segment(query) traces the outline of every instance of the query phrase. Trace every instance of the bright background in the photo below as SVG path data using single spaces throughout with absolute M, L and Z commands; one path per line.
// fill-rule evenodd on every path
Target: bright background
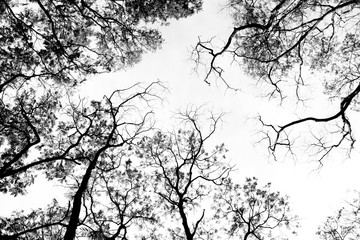
M 280 107 L 279 102 L 260 97 L 261 93 L 253 80 L 241 74 L 237 65 L 225 66 L 226 73 L 225 78 L 239 87 L 242 91 L 234 92 L 226 89 L 220 81 L 213 81 L 210 87 L 202 81 L 204 72 L 194 73 L 194 64 L 190 59 L 191 51 L 197 42 L 199 35 L 204 40 L 214 37 L 224 41 L 232 30 L 232 23 L 229 15 L 225 10 L 221 11 L 220 1 L 213 0 L 204 2 L 203 11 L 190 18 L 172 22 L 169 26 L 161 27 L 165 41 L 161 49 L 156 52 L 145 55 L 140 63 L 125 71 L 98 76 L 85 83 L 80 94 L 98 99 L 116 89 L 124 88 L 137 82 L 150 82 L 159 80 L 165 82 L 170 91 L 164 96 L 166 100 L 161 109 L 157 110 L 156 114 L 158 126 L 172 127 L 170 118 L 177 109 L 183 109 L 190 105 L 199 106 L 204 104 L 204 109 L 227 113 L 212 140 L 214 144 L 224 142 L 229 150 L 228 157 L 236 166 L 237 171 L 233 175 L 239 182 L 243 182 L 245 178 L 254 176 L 258 178 L 261 185 L 272 181 L 273 190 L 277 190 L 284 194 L 289 195 L 293 212 L 299 216 L 301 227 L 298 231 L 298 236 L 290 239 L 317 239 L 315 233 L 318 227 L 326 220 L 326 216 L 332 215 L 353 196 L 353 190 L 360 189 L 358 169 L 360 169 L 359 154 L 356 149 L 348 160 L 343 154 L 334 155 L 325 161 L 323 167 L 318 171 L 318 164 L 309 162 L 306 155 L 298 156 L 298 160 L 288 159 L 281 159 L 275 162 L 267 156 L 266 145 L 254 144 L 258 139 L 256 132 L 260 128 L 252 118 L 260 114 L 270 123 L 276 123 L 280 125 L 294 119 L 293 111 L 297 109 L 293 104 L 285 104 Z M 10 196 L 0 196 L 1 207 L 0 215 L 8 215 L 12 209 L 41 207 L 46 205 L 55 197 L 61 198 L 61 191 L 54 191 L 54 185 L 38 180 L 29 190 L 29 195 L 14 198 Z M 322 83 L 318 81 L 310 81 L 311 85 L 310 99 L 304 115 L 327 116 L 337 110 L 338 102 L 330 103 L 322 93 Z M 360 126 L 356 126 L 357 113 L 351 113 L 355 135 L 356 137 Z

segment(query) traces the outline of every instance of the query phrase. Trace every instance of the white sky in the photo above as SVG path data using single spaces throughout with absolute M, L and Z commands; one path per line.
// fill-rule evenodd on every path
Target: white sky
M 216 112 L 227 112 L 222 125 L 213 140 L 216 144 L 224 142 L 229 150 L 228 158 L 235 164 L 238 171 L 234 176 L 242 182 L 247 177 L 256 176 L 261 183 L 272 182 L 274 190 L 278 190 L 283 194 L 289 195 L 293 212 L 301 218 L 301 227 L 298 232 L 298 236 L 290 239 L 317 239 L 315 232 L 328 215 L 333 215 L 350 195 L 349 191 L 356 189 L 360 190 L 360 184 L 358 170 L 360 166 L 359 153 L 354 152 L 351 159 L 344 159 L 343 155 L 329 159 L 325 163 L 324 167 L 319 171 L 315 171 L 317 166 L 306 162 L 306 156 L 299 156 L 299 162 L 294 162 L 291 158 L 276 162 L 267 157 L 266 146 L 262 145 L 253 146 L 256 139 L 254 132 L 258 130 L 251 120 L 246 119 L 261 114 L 270 122 L 280 124 L 292 119 L 291 113 L 296 108 L 289 106 L 281 107 L 275 102 L 269 102 L 265 99 L 258 97 L 261 93 L 253 86 L 254 82 L 241 74 L 235 65 L 226 67 L 226 78 L 241 87 L 242 91 L 236 93 L 226 90 L 220 81 L 210 87 L 203 82 L 201 77 L 193 72 L 194 65 L 190 60 L 190 51 L 197 41 L 198 36 L 202 36 L 203 40 L 216 36 L 224 40 L 232 30 L 231 20 L 226 12 L 219 13 L 220 7 L 218 1 L 205 1 L 202 12 L 190 18 L 172 22 L 169 26 L 163 28 L 164 45 L 158 52 L 145 55 L 141 62 L 129 70 L 117 73 L 104 75 L 87 82 L 83 89 L 83 94 L 99 98 L 117 89 L 126 87 L 137 82 L 150 82 L 158 80 L 166 82 L 171 92 L 166 96 L 167 101 L 163 107 L 163 111 L 157 115 L 160 124 L 168 125 L 167 120 L 171 112 L 179 108 L 185 108 L 188 104 L 199 105 L 206 104 L 206 108 L 212 109 Z M 48 194 L 47 186 L 35 184 L 31 189 L 28 196 L 13 198 L 6 196 L 1 200 L 7 207 L 1 207 L 0 214 L 8 214 L 10 206 L 17 206 L 26 200 L 26 206 L 40 207 L 48 203 L 54 196 Z M 320 102 L 309 102 L 311 107 L 306 111 L 318 114 L 335 112 L 338 105 L 330 105 L 322 96 Z M 314 88 L 314 93 L 319 94 L 323 90 Z M 359 127 L 354 126 L 355 136 Z M 322 86 L 319 82 L 317 87 Z
M 221 127 L 213 140 L 217 143 L 224 142 L 229 150 L 229 157 L 237 166 L 238 171 L 236 175 L 242 182 L 246 177 L 257 176 L 262 183 L 272 182 L 274 189 L 290 196 L 293 210 L 301 219 L 301 227 L 296 238 L 290 239 L 317 239 L 315 232 L 328 215 L 333 215 L 337 209 L 344 205 L 344 200 L 349 200 L 349 191 L 360 188 L 359 175 L 357 171 L 360 166 L 358 160 L 359 154 L 354 152 L 351 159 L 345 160 L 342 154 L 336 159 L 328 159 L 321 171 L 314 171 L 318 166 L 307 162 L 306 156 L 298 156 L 303 163 L 295 162 L 291 159 L 275 162 L 267 157 L 266 146 L 253 146 L 257 138 L 253 136 L 256 129 L 248 118 L 261 114 L 273 123 L 282 123 L 295 117 L 289 117 L 293 110 L 293 106 L 283 110 L 277 102 L 269 103 L 266 99 L 258 97 L 260 93 L 254 85 L 254 81 L 243 76 L 236 65 L 227 67 L 225 78 L 238 85 L 243 91 L 235 93 L 231 91 L 227 91 L 220 81 L 210 87 L 202 81 L 201 71 L 198 75 L 193 72 L 194 65 L 190 58 L 190 53 L 200 35 L 205 41 L 215 35 L 224 41 L 232 29 L 231 19 L 225 11 L 219 12 L 221 8 L 219 1 L 205 1 L 202 12 L 187 19 L 173 22 L 162 31 L 165 42 L 162 49 L 153 54 L 146 55 L 140 63 L 128 71 L 109 75 L 103 78 L 99 78 L 95 81 L 89 81 L 85 92 L 96 94 L 100 97 L 105 93 L 109 93 L 114 89 L 123 87 L 125 82 L 135 82 L 140 81 L 149 82 L 158 80 L 166 82 L 171 92 L 166 96 L 167 102 L 164 106 L 164 115 L 179 108 L 184 108 L 189 104 L 200 105 L 204 104 L 216 112 L 228 112 Z M 326 100 L 326 96 L 319 95 L 320 101 L 308 103 L 313 107 L 306 110 L 311 113 L 323 114 L 336 112 L 338 104 L 331 105 Z M 315 86 L 313 95 L 321 93 L 321 81 Z M 160 123 L 167 120 L 167 117 L 158 117 Z

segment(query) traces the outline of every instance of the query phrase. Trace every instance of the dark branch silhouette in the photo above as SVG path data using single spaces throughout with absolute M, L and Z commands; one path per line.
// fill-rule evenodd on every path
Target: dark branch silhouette
M 271 185 L 270 183 L 261 188 L 258 185 L 256 178 L 247 178 L 243 185 L 233 183 L 231 180 L 227 181 L 223 188 L 215 194 L 216 214 L 216 218 L 220 224 L 224 226 L 225 234 L 227 234 L 229 239 L 241 239 L 245 240 L 252 239 L 264 239 L 264 237 L 271 239 L 287 239 L 290 235 L 295 233 L 295 229 L 298 227 L 297 218 L 290 213 L 290 210 L 288 198 L 281 196 L 279 192 L 274 192 L 270 190 Z
M 210 84 L 212 75 L 221 79 L 228 88 L 235 89 L 230 80 L 223 77 L 224 67 L 219 65 L 217 59 L 228 56 L 233 62 L 237 62 L 247 74 L 259 82 L 269 84 L 268 97 L 272 98 L 279 97 L 282 102 L 287 96 L 293 96 L 300 102 L 306 101 L 302 98 L 301 90 L 317 76 L 308 72 L 316 72 L 322 74 L 326 92 L 331 98 L 340 99 L 340 108 L 332 115 L 323 117 L 317 116 L 303 117 L 280 126 L 267 123 L 260 117 L 260 122 L 264 128 L 264 139 L 269 145 L 268 150 L 276 159 L 276 151 L 279 145 L 286 148 L 291 152 L 296 140 L 291 136 L 291 129 L 306 122 L 337 124 L 339 129 L 334 133 L 328 131 L 329 135 L 336 135 L 337 140 L 333 143 L 327 143 L 324 136 L 315 137 L 315 143 L 308 145 L 316 152 L 315 156 L 321 165 L 323 160 L 333 150 L 347 145 L 350 153 L 355 143 L 350 121 L 346 113 L 350 111 L 351 107 L 357 109 L 360 82 L 359 65 L 359 39 L 357 29 L 359 13 L 359 2 L 355 0 L 335 1 L 310 1 L 235 1 L 230 0 L 226 8 L 230 10 L 233 18 L 235 27 L 229 35 L 223 46 L 216 47 L 212 45 L 212 40 L 208 41 L 199 40 L 193 51 L 193 59 L 198 67 L 205 66 L 205 82 Z
M 189 127 L 168 133 L 157 132 L 153 138 L 148 137 L 143 139 L 140 144 L 139 154 L 144 160 L 144 164 L 150 168 L 154 168 L 155 180 L 155 190 L 160 197 L 162 205 L 169 214 L 169 217 L 181 222 L 182 230 L 171 228 L 170 232 L 173 238 L 176 236 L 190 240 L 195 239 L 199 232 L 206 213 L 205 209 L 200 210 L 200 204 L 209 194 L 214 185 L 221 185 L 228 175 L 232 168 L 226 165 L 222 158 L 224 158 L 226 150 L 223 144 L 216 146 L 214 150 L 209 154 L 205 149 L 205 144 L 210 137 L 214 134 L 220 117 L 210 116 L 209 132 L 204 131 L 202 126 L 199 123 L 199 109 L 191 109 L 179 115 L 184 125 Z M 192 217 L 190 214 L 192 210 L 199 210 L 199 213 Z

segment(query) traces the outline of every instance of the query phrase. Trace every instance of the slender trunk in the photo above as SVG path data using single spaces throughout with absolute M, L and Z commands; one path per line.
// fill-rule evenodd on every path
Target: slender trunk
M 96 156 L 93 160 L 89 165 L 78 189 L 74 197 L 73 204 L 73 206 L 70 218 L 64 238 L 64 240 L 73 240 L 75 237 L 77 226 L 79 221 L 79 217 L 81 208 L 82 201 L 82 197 L 87 188 L 88 183 L 91 176 L 92 171 L 95 167 L 97 162 L 97 158 Z
M 250 232 L 246 232 L 244 236 L 244 240 L 247 240 L 250 234 Z
M 182 220 L 182 224 L 185 232 L 186 238 L 188 240 L 193 240 L 193 234 L 191 232 L 190 228 L 188 224 L 187 217 L 184 210 L 184 207 L 181 201 L 178 206 L 179 212 Z
M 116 129 L 117 124 L 116 126 L 115 124 L 114 127 L 109 135 L 106 143 L 103 147 L 98 150 L 90 163 L 87 169 L 79 187 L 74 197 L 73 204 L 73 208 L 71 214 L 70 219 L 64 238 L 64 240 L 74 240 L 76 235 L 76 231 L 79 220 L 79 218 L 81 207 L 82 201 L 82 197 L 87 188 L 89 180 L 91 176 L 92 171 L 96 166 L 98 160 L 102 152 L 109 148 L 110 141 L 112 138 Z M 124 145 L 126 141 L 122 142 L 124 143 L 118 144 L 118 148 Z
M 249 223 L 251 223 L 250 219 L 248 223 L 247 221 L 247 227 L 248 227 L 247 231 L 244 236 L 244 239 L 242 240 L 247 240 L 251 233 L 251 224 Z

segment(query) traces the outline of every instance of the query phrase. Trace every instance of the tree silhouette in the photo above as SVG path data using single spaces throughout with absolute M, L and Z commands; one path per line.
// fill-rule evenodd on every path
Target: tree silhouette
M 0 217 L 0 239 L 59 239 L 72 240 L 77 238 L 106 239 L 163 239 L 162 230 L 167 226 L 173 239 L 212 239 L 212 231 L 207 229 L 207 220 L 211 219 L 213 210 L 199 204 L 211 201 L 210 195 L 231 187 L 228 175 L 232 168 L 224 161 L 226 150 L 224 144 L 216 145 L 212 151 L 207 151 L 207 144 L 217 128 L 221 116 L 211 115 L 206 125 L 199 118 L 199 109 L 191 109 L 179 115 L 182 120 L 180 130 L 172 132 L 159 131 L 151 137 L 145 136 L 154 129 L 153 106 L 162 100 L 160 93 L 165 90 L 161 82 L 155 82 L 148 85 L 136 84 L 125 89 L 114 90 L 112 94 L 99 101 L 74 97 L 82 82 L 95 74 L 123 69 L 139 62 L 143 53 L 157 50 L 163 41 L 160 32 L 152 26 L 168 23 L 170 19 L 184 18 L 201 10 L 202 0 L 181 0 L 177 1 L 157 0 L 144 1 L 136 0 L 123 1 L 103 0 L 35 0 L 17 1 L 5 0 L 0 2 L 0 187 L 0 193 L 15 195 L 25 194 L 28 186 L 34 183 L 37 175 L 45 175 L 48 181 L 54 181 L 67 189 L 65 205 L 55 199 L 46 207 L 29 211 L 16 211 L 9 217 Z M 282 207 L 287 211 L 287 202 L 275 194 L 262 191 L 267 201 L 275 204 L 274 209 Z M 253 216 L 250 222 L 259 226 L 248 234 L 256 237 L 270 220 L 260 225 L 257 217 Z M 286 224 L 291 220 L 284 215 L 278 222 Z M 177 223 L 181 228 L 166 223 L 164 217 Z M 203 43 L 199 43 L 198 49 L 211 50 Z M 211 71 L 221 69 L 212 64 Z M 243 205 L 250 201 L 243 198 Z M 266 225 L 275 228 L 281 225 Z M 244 188 L 245 195 L 250 193 Z
M 347 240 L 358 239 L 360 236 L 360 220 L 359 216 L 360 210 L 359 196 L 351 202 L 347 203 L 347 206 L 343 207 L 339 210 L 335 216 L 328 217 L 321 227 L 319 227 L 317 234 L 322 240 Z
M 154 212 L 156 205 L 152 198 L 153 194 L 149 189 L 151 188 L 147 173 L 139 170 L 133 166 L 129 157 L 124 152 L 120 155 L 112 156 L 114 161 L 110 164 L 106 162 L 99 164 L 96 174 L 84 195 L 84 202 L 86 206 L 87 212 L 86 218 L 83 223 L 80 233 L 90 237 L 97 237 L 101 239 L 130 239 L 136 237 L 145 237 L 151 235 L 151 226 L 157 225 L 157 217 Z
M 243 185 L 233 183 L 231 179 L 227 179 L 226 184 L 217 191 L 215 195 L 214 209 L 216 210 L 216 219 L 222 223 L 226 222 L 224 229 L 230 239 L 241 239 L 245 240 L 256 239 L 288 239 L 289 235 L 294 234 L 295 230 L 298 226 L 297 217 L 291 214 L 289 204 L 288 198 L 281 196 L 279 192 L 275 192 L 271 191 L 271 184 L 269 183 L 262 188 L 259 187 L 256 178 L 247 178 Z M 283 230 L 289 230 L 288 234 Z
M 224 56 L 228 56 L 235 62 L 242 66 L 244 71 L 259 82 L 268 84 L 268 97 L 284 99 L 288 96 L 295 96 L 299 102 L 305 101 L 302 95 L 302 88 L 310 83 L 312 79 L 322 77 L 324 81 L 325 91 L 330 97 L 339 100 L 339 109 L 328 116 L 317 116 L 303 117 L 281 125 L 270 124 L 260 118 L 262 125 L 263 140 L 267 142 L 270 153 L 275 153 L 278 148 L 286 149 L 292 154 L 291 148 L 295 144 L 297 136 L 292 136 L 292 129 L 301 124 L 323 124 L 329 128 L 325 131 L 333 136 L 326 139 L 326 135 L 313 133 L 314 141 L 310 145 L 320 164 L 325 157 L 333 150 L 339 147 L 346 147 L 350 151 L 353 147 L 355 141 L 347 112 L 352 108 L 357 109 L 358 96 L 360 89 L 359 80 L 358 61 L 359 49 L 358 32 L 359 2 L 355 0 L 305 1 L 298 0 L 294 1 L 281 0 L 261 1 L 244 1 L 230 0 L 225 8 L 229 9 L 235 26 L 222 47 L 216 47 L 212 46 L 212 41 L 199 40 L 193 52 L 193 58 L 198 65 L 206 65 L 205 81 L 210 84 L 212 74 L 221 79 L 230 88 L 234 89 L 233 84 L 223 77 L 224 68 L 217 60 Z M 318 75 L 308 74 L 316 71 Z
M 178 1 L 173 4 L 166 1 L 126 1 L 122 3 L 114 1 L 48 1 L 36 0 L 19 3 L 11 1 L 1 1 L 0 6 L 1 18 L 0 85 L 0 142 L 2 146 L 0 154 L 2 160 L 0 164 L 0 191 L 5 192 L 10 190 L 6 187 L 13 185 L 11 194 L 18 194 L 33 181 L 31 175 L 27 176 L 25 171 L 41 162 L 23 165 L 30 151 L 37 151 L 38 146 L 49 140 L 47 136 L 58 123 L 57 119 L 63 110 L 64 96 L 73 94 L 69 87 L 79 83 L 92 74 L 120 69 L 138 62 L 144 51 L 156 50 L 162 41 L 159 31 L 147 26 L 155 22 L 166 24 L 171 17 L 176 19 L 190 16 L 201 9 L 201 1 Z M 65 153 L 76 146 L 69 145 L 69 149 L 64 149 Z M 20 179 L 19 172 L 23 173 Z
M 216 146 L 210 153 L 205 150 L 205 144 L 215 131 L 220 117 L 211 115 L 208 133 L 204 130 L 204 126 L 200 125 L 200 109 L 188 109 L 185 113 L 180 113 L 180 117 L 183 121 L 185 129 L 179 129 L 169 133 L 157 132 L 152 138 L 146 137 L 141 141 L 138 154 L 144 159 L 144 163 L 149 169 L 153 169 L 154 178 L 155 192 L 160 196 L 160 205 L 164 210 L 163 215 L 167 217 L 175 219 L 175 225 L 179 226 L 181 221 L 182 229 L 179 227 L 170 227 L 171 238 L 192 240 L 197 239 L 206 210 L 200 205 L 209 195 L 214 186 L 221 185 L 232 169 L 223 160 L 226 150 L 223 144 Z M 194 217 L 193 212 L 197 213 Z
M 45 174 L 48 179 L 70 184 L 74 187 L 69 190 L 71 203 L 66 213 L 59 214 L 56 221 L 44 220 L 44 225 L 32 224 L 39 216 L 16 213 L 13 217 L 20 220 L 24 227 L 8 227 L 2 238 L 32 238 L 42 231 L 59 228 L 57 238 L 74 239 L 78 225 L 84 224 L 86 219 L 82 219 L 82 210 L 91 199 L 85 197 L 89 192 L 89 184 L 93 182 L 99 165 L 111 150 L 114 154 L 129 146 L 139 136 L 153 127 L 150 119 L 152 102 L 159 100 L 157 89 L 164 89 L 159 82 L 144 87 L 137 84 L 124 90 L 116 90 L 102 101 L 91 101 L 90 105 L 84 100 L 74 100 L 74 94 L 83 81 L 93 74 L 123 69 L 140 61 L 143 53 L 157 50 L 163 40 L 154 23 L 167 24 L 170 19 L 184 18 L 201 10 L 202 2 L 198 0 L 183 0 L 172 3 L 165 1 L 116 1 L 80 0 L 72 1 L 58 0 L 12 1 L 6 0 L 0 2 L 0 112 L 0 192 L 15 195 L 25 193 L 28 186 L 32 184 L 37 174 Z M 113 234 L 98 226 L 97 230 L 103 231 L 105 237 Z M 44 234 L 42 238 L 55 239 L 54 235 Z M 11 220 L 4 218 L 5 226 L 11 226 Z
M 33 182 L 33 175 L 29 173 L 28 169 L 47 161 L 45 159 L 31 162 L 27 161 L 30 151 L 43 144 L 48 137 L 52 133 L 52 129 L 56 126 L 57 118 L 56 114 L 61 109 L 60 96 L 60 92 L 49 90 L 44 94 L 39 97 L 36 96 L 36 90 L 31 87 L 28 91 L 23 91 L 16 96 L 13 103 L 6 104 L 3 102 L 0 103 L 0 142 L 2 146 L 0 156 L 1 156 L 0 169 L 0 191 L 4 193 L 10 191 L 11 194 L 16 195 L 24 192 L 27 186 Z
M 36 209 L 29 213 L 16 212 L 9 218 L 0 218 L 0 238 L 5 239 L 72 239 L 79 237 L 94 239 L 162 239 L 170 237 L 176 239 L 211 239 L 218 238 L 241 236 L 245 239 L 258 238 L 276 233 L 281 229 L 290 229 L 295 219 L 290 213 L 288 200 L 277 192 L 270 191 L 270 183 L 263 188 L 257 187 L 257 179 L 248 179 L 244 185 L 233 184 L 229 176 L 232 167 L 227 164 L 225 144 L 216 145 L 208 152 L 210 138 L 214 135 L 222 115 L 216 116 L 211 114 L 207 121 L 202 121 L 200 108 L 190 109 L 177 115 L 181 121 L 178 129 L 171 132 L 157 131 L 151 138 L 148 131 L 154 126 L 148 120 L 147 113 L 139 114 L 138 109 L 141 102 L 147 104 L 158 97 L 153 93 L 158 82 L 139 91 L 116 91 L 101 102 L 92 101 L 89 107 L 83 102 L 79 105 L 69 105 L 67 115 L 52 133 L 58 135 L 58 139 L 48 134 L 50 141 L 41 147 L 42 155 L 50 160 L 36 167 L 37 171 L 44 170 L 48 179 L 59 181 L 62 185 L 67 187 L 68 206 L 59 206 L 56 200 L 45 209 Z M 138 120 L 133 118 L 138 114 Z M 228 224 L 223 224 L 224 219 Z
M 57 201 L 54 198 L 53 202 L 44 209 L 36 209 L 25 215 L 22 211 L 17 211 L 13 213 L 11 217 L 7 218 L 0 218 L 0 225 L 1 229 L 0 232 L 0 238 L 5 240 L 28 239 L 62 239 L 68 217 L 69 212 L 70 208 L 64 208 L 59 206 Z
M 175 3 L 153 0 L 144 2 L 138 0 L 122 1 L 78 0 L 74 1 L 56 0 L 47 1 L 41 0 L 31 1 L 27 0 L 20 3 L 12 1 L 0 1 L 1 36 L 0 67 L 2 71 L 0 78 L 0 93 L 7 88 L 20 87 L 24 82 L 34 79 L 43 82 L 47 81 L 76 84 L 82 81 L 91 74 L 111 71 L 124 68 L 138 62 L 145 51 L 155 51 L 163 41 L 159 31 L 149 26 L 153 23 L 165 24 L 172 18 L 178 19 L 192 15 L 201 9 L 202 2 L 198 0 L 182 0 Z
M 136 138 L 152 128 L 153 124 L 150 118 L 152 102 L 161 99 L 155 94 L 163 87 L 158 81 L 145 87 L 136 84 L 128 89 L 114 91 L 109 97 L 104 97 L 103 101 L 91 101 L 90 106 L 86 106 L 83 99 L 78 105 L 71 103 L 63 109 L 64 113 L 54 129 L 45 136 L 45 141 L 37 146 L 40 156 L 32 161 L 17 162 L 11 169 L 17 173 L 22 181 L 16 181 L 11 174 L 2 182 L 4 190 L 8 189 L 16 194 L 18 190 L 23 191 L 26 186 L 23 182 L 28 180 L 22 178 L 22 172 L 25 172 L 25 177 L 35 173 L 44 172 L 49 180 L 56 180 L 69 183 L 75 178 L 76 185 L 70 192 L 72 202 L 65 233 L 64 239 L 74 239 L 78 225 L 82 224 L 80 218 L 84 198 L 88 190 L 89 185 L 103 165 L 121 165 L 121 161 L 115 157 L 131 145 Z M 22 231 L 25 235 L 28 231 Z M 17 232 L 13 234 L 21 234 Z M 143 112 L 138 109 L 143 109 Z

